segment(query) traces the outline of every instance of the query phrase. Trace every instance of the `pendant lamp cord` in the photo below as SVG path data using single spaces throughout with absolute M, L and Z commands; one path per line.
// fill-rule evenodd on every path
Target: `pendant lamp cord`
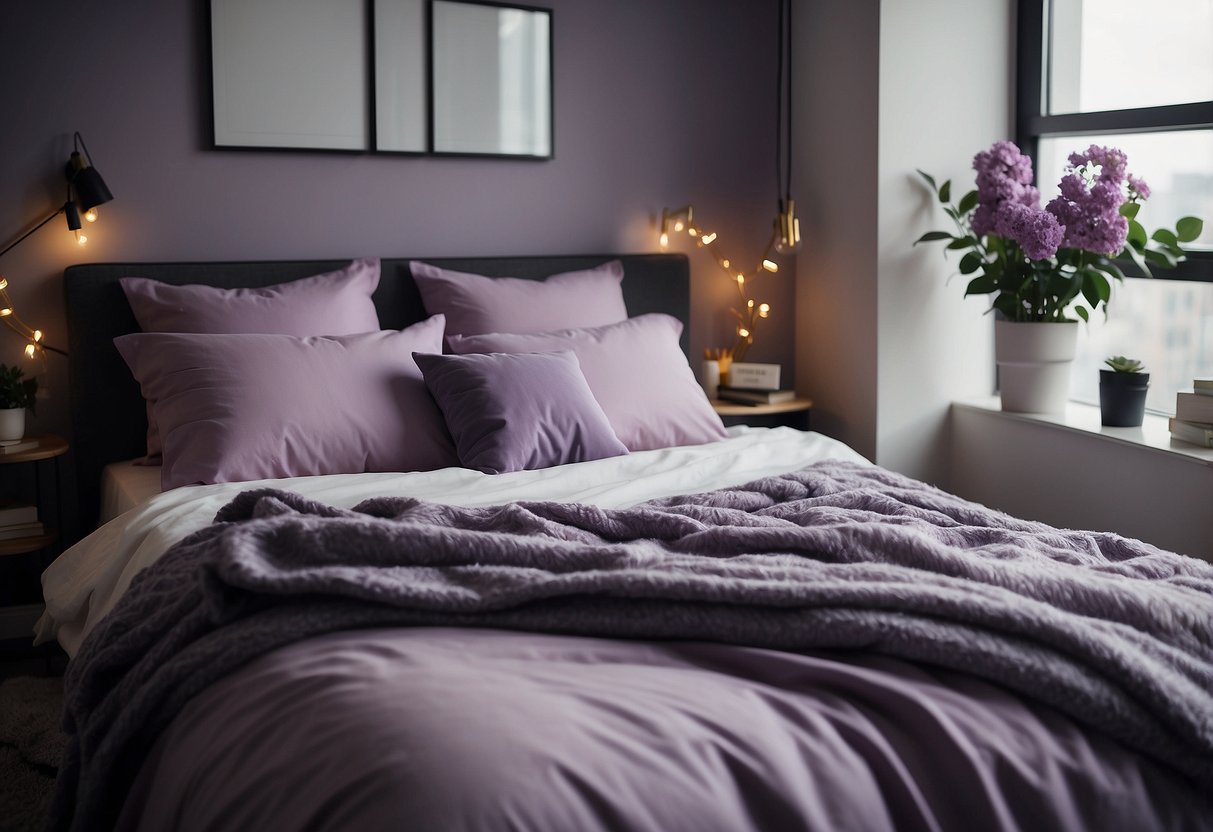
M 781 211 L 785 206 L 785 200 L 791 199 L 792 163 L 791 138 L 792 134 L 792 87 L 791 56 L 792 0 L 779 0 L 778 42 L 777 49 L 777 94 L 776 181 Z

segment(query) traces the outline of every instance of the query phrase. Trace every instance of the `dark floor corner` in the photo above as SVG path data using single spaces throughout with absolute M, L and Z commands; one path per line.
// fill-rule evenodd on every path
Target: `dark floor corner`
M 43 829 L 64 744 L 64 736 L 60 728 L 63 696 L 62 679 L 60 675 L 12 675 L 0 680 L 0 831 L 11 832 Z M 10 663 L 4 662 L 6 672 Z

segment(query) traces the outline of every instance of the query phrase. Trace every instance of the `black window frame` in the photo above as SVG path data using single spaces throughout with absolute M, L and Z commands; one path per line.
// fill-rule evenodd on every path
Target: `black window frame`
M 1213 100 L 1184 104 L 1079 113 L 1049 114 L 1047 110 L 1048 84 L 1046 36 L 1046 20 L 1051 0 L 1019 0 L 1017 5 L 1016 96 L 1016 140 L 1021 150 L 1032 158 L 1035 166 L 1041 137 L 1064 137 L 1094 134 L 1136 133 L 1204 129 L 1213 129 Z M 1213 282 L 1213 251 L 1189 251 L 1188 258 L 1174 269 L 1151 268 L 1156 279 Z M 1128 261 L 1119 261 L 1126 276 L 1147 277 Z M 1203 217 L 1206 223 L 1213 222 L 1213 217 Z

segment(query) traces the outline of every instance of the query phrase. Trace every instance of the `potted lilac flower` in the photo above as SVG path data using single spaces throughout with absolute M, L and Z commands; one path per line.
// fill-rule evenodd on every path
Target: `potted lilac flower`
M 1060 412 L 1068 397 L 1069 369 L 1076 347 L 1077 319 L 1084 320 L 1110 300 L 1111 281 L 1125 278 L 1115 259 L 1128 259 L 1149 275 L 1150 265 L 1172 267 L 1186 256 L 1181 244 L 1198 238 L 1204 223 L 1193 216 L 1180 219 L 1174 231 L 1162 228 L 1149 235 L 1135 217 L 1150 193 L 1147 183 L 1128 172 L 1126 155 L 1118 149 L 1096 146 L 1072 154 L 1059 185 L 1061 193 L 1042 208 L 1030 160 L 1010 141 L 1000 141 L 973 158 L 977 187 L 953 204 L 950 180 L 938 186 L 932 176 L 919 171 L 957 228 L 957 233 L 930 231 L 914 243 L 947 240 L 946 250 L 964 251 L 958 271 L 971 277 L 964 294 L 993 294 L 992 309 L 1000 313 L 996 325 L 996 349 L 1003 409 L 1021 412 Z

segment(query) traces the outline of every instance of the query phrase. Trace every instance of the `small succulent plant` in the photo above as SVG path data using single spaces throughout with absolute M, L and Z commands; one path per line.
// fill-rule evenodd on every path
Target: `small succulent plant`
M 1140 361 L 1122 356 L 1114 356 L 1106 359 L 1104 363 L 1108 365 L 1112 370 L 1118 373 L 1141 373 L 1145 371 Z

